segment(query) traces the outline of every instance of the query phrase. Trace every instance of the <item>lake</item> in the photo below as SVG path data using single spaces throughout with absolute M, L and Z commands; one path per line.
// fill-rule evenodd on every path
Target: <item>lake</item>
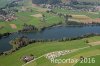
M 6 51 L 11 49 L 12 47 L 9 43 L 9 41 L 13 39 L 24 35 L 28 37 L 28 38 L 35 39 L 60 39 L 64 37 L 69 37 L 69 38 L 73 37 L 77 37 L 83 35 L 92 33 L 96 33 L 100 34 L 100 26 L 90 26 L 76 27 L 69 26 L 65 27 L 66 26 L 59 26 L 61 27 L 56 27 L 48 28 L 40 32 L 36 32 L 24 33 L 14 33 L 12 34 L 8 37 L 0 39 L 0 52 Z

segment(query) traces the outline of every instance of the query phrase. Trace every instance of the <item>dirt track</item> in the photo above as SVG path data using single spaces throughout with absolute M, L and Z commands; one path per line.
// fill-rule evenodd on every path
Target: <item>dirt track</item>
M 87 43 L 92 46 L 99 45 L 100 45 L 100 41 L 96 41 L 98 42 L 95 42 Z

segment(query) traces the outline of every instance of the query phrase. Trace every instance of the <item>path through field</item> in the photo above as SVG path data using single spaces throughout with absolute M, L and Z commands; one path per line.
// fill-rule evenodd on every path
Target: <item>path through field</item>
M 47 57 L 48 54 L 51 54 L 53 53 L 56 54 L 57 52 L 61 52 L 61 51 L 55 51 L 55 52 L 48 53 L 40 56 L 40 57 L 36 58 L 34 60 L 31 61 L 26 63 L 27 63 L 21 66 L 26 66 L 28 64 L 32 62 L 33 62 L 43 57 Z M 89 48 L 91 46 L 83 47 L 83 48 L 79 48 L 79 49 L 73 49 L 73 50 L 71 50 L 73 52 L 79 51 L 79 50 L 86 49 L 86 48 Z M 69 51 L 69 50 L 66 50 L 66 51 Z M 65 55 L 66 53 L 63 53 Z M 67 53 L 67 54 L 70 54 L 70 53 Z M 62 56 L 61 54 L 60 56 Z M 53 56 L 51 55 L 51 56 Z M 65 50 L 64 50 L 65 51 Z

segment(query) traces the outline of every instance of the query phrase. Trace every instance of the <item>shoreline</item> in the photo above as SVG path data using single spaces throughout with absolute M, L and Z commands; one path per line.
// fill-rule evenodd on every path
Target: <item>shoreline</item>
M 86 38 L 86 35 L 88 38 L 88 36 L 92 37 L 90 36 L 100 36 L 100 34 L 98 33 L 89 33 L 91 34 L 87 34 L 75 37 L 70 38 L 66 37 L 63 37 L 59 39 L 45 39 L 47 40 L 43 39 L 41 39 L 35 40 L 34 38 L 34 41 L 39 42 L 46 42 L 59 41 L 57 42 L 66 41 L 76 40 L 79 39 Z M 91 26 L 100 26 L 100 25 L 81 25 L 83 26 L 79 25 L 67 25 L 59 24 L 61 25 L 49 26 L 51 27 L 47 27 L 43 30 L 47 29 L 51 28 L 49 29 L 53 28 L 58 27 L 64 27 L 62 26 L 67 27 L 78 27 Z M 9 33 L 9 35 L 5 37 L 4 38 L 10 37 L 8 36 L 15 33 L 31 33 L 29 32 L 12 32 L 14 33 Z M 11 49 L 7 51 L 1 52 L 0 53 L 8 52 L 12 50 L 13 50 L 13 46 L 14 48 L 13 44 Z M 11 45 L 10 42 L 9 44 Z M 42 29 L 41 31 L 43 31 Z M 39 30 L 38 32 L 40 32 Z M 33 40 L 32 38 L 31 40 Z M 1 37 L 1 39 L 2 39 L 2 38 Z M 11 40 L 10 39 L 10 41 L 11 41 Z
M 58 40 L 52 39 L 54 40 L 50 39 L 45 40 L 43 39 L 35 40 L 31 39 L 29 40 L 34 41 L 26 45 L 27 46 L 33 43 L 44 42 L 56 42 L 54 41 L 61 42 L 70 41 L 83 39 L 86 38 L 97 36 L 100 36 L 100 34 L 93 33 L 95 34 L 92 33 L 90 34 L 88 34 L 76 37 L 70 38 L 68 38 L 64 37 Z M 7 51 L 1 52 L 1 55 L 8 55 L 12 53 L 17 51 L 18 50 L 19 50 L 24 47 L 26 46 L 19 47 L 21 48 L 16 48 L 15 46 L 15 49 L 13 44 L 9 44 L 13 46 L 12 47 L 11 49 Z M 16 51 L 14 50 L 17 49 Z

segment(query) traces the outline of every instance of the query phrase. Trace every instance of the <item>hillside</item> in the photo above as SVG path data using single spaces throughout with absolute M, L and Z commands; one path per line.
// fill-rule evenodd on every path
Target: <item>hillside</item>
M 47 3 L 52 4 L 60 3 L 63 2 L 63 3 L 72 1 L 72 2 L 76 0 L 23 0 L 24 4 L 25 4 L 32 1 L 32 3 L 39 4 Z M 21 1 L 19 0 L 0 0 L 0 8 L 5 6 L 7 4 L 12 2 L 13 1 Z M 75 1 L 82 2 L 91 3 L 100 4 L 100 0 L 77 0 Z
M 14 1 L 18 1 L 17 2 L 19 1 L 19 6 L 21 4 L 25 5 L 33 2 L 31 1 L 33 0 L 0 0 L 0 8 L 4 7 L 8 4 L 9 4 Z

